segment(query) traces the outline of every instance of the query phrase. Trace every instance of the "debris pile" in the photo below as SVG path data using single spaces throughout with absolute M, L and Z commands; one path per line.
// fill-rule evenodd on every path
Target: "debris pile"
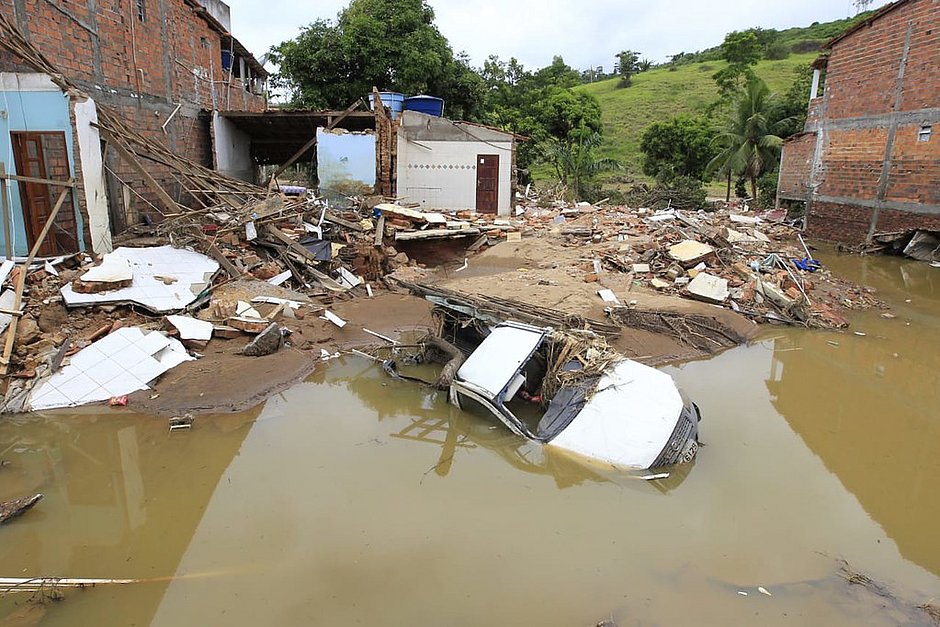
M 817 327 L 844 327 L 849 324 L 839 311 L 881 305 L 869 290 L 840 281 L 816 260 L 796 229 L 781 222 L 733 206 L 712 211 L 685 212 L 672 208 L 659 211 L 621 207 L 604 207 L 581 203 L 573 206 L 559 202 L 550 208 L 538 207 L 538 200 L 517 207 L 513 228 L 530 235 L 554 234 L 561 237 L 563 246 L 580 247 L 590 246 L 593 256 L 583 274 L 585 282 L 596 282 L 601 271 L 629 275 L 633 285 L 651 288 L 659 292 L 728 307 L 759 322 L 778 322 Z

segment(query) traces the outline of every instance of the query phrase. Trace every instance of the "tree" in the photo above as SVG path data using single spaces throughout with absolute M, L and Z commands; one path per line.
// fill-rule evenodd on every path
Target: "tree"
M 631 85 L 631 77 L 638 72 L 639 53 L 630 50 L 626 50 L 616 54 L 617 62 L 617 73 L 621 78 L 620 86 L 625 87 Z
M 644 154 L 643 173 L 663 181 L 669 181 L 681 176 L 702 179 L 708 164 L 715 157 L 717 152 L 714 141 L 717 133 L 706 118 L 681 115 L 665 121 L 657 122 L 649 126 L 643 134 L 640 147 Z
M 781 122 L 776 134 L 785 139 L 802 131 L 806 120 L 813 73 L 813 68 L 808 64 L 794 69 L 795 80 L 786 93 L 780 98 L 775 100 L 770 119 Z
M 774 100 L 765 83 L 756 76 L 748 81 L 745 89 L 736 100 L 724 130 L 717 136 L 717 143 L 724 148 L 707 166 L 706 173 L 723 173 L 730 178 L 732 174 L 742 177 L 750 183 L 752 197 L 757 198 L 757 181 L 761 175 L 776 168 L 783 140 L 773 133 L 788 120 L 772 121 Z
M 482 98 L 483 82 L 470 66 L 465 56 L 454 54 L 447 40 L 434 25 L 434 13 L 424 0 L 351 0 L 349 6 L 338 14 L 337 21 L 319 20 L 302 29 L 300 36 L 271 48 L 271 60 L 281 67 L 276 83 L 290 90 L 294 105 L 316 108 L 344 108 L 356 99 L 371 93 L 372 87 L 411 94 L 428 93 L 444 98 L 450 111 L 457 117 L 472 117 L 476 113 Z
M 591 184 L 598 173 L 620 169 L 620 163 L 613 159 L 596 157 L 594 151 L 601 143 L 602 138 L 599 132 L 580 129 L 566 141 L 552 138 L 543 144 L 543 155 L 554 168 L 561 182 L 572 190 L 579 199 L 587 198 L 591 193 Z
M 729 64 L 712 76 L 718 85 L 721 101 L 727 102 L 732 99 L 734 94 L 739 90 L 754 76 L 752 68 L 761 58 L 761 44 L 757 34 L 753 30 L 741 32 L 734 31 L 726 35 L 725 39 L 720 48 L 723 59 Z

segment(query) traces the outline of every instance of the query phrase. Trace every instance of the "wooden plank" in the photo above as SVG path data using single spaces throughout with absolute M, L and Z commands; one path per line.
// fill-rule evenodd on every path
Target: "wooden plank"
M 242 274 L 232 263 L 217 247 L 213 242 L 207 242 L 207 251 L 209 255 L 218 262 L 229 276 L 231 278 L 239 278 Z
M 99 129 L 109 139 L 111 144 L 128 165 L 132 167 L 137 173 L 141 175 L 145 182 L 158 197 L 169 213 L 174 213 L 180 210 L 180 206 L 163 188 L 150 174 L 143 166 L 122 144 L 120 140 L 109 131 L 99 127 Z
M 4 163 L 0 163 L 0 195 L 2 195 L 2 218 L 3 222 L 5 254 L 6 259 L 13 259 L 13 254 L 11 239 L 11 224 L 10 217 L 7 194 L 7 186 Z
M 455 239 L 464 237 L 468 237 L 480 234 L 480 230 L 476 228 L 470 228 L 458 230 L 440 229 L 410 232 L 396 232 L 396 241 L 407 241 L 436 239 Z
M 75 183 L 62 180 L 56 180 L 23 176 L 18 175 L 6 174 L 2 166 L 4 164 L 0 164 L 0 179 L 9 180 L 19 182 L 39 184 L 44 184 L 54 186 L 59 186 L 71 188 L 75 188 Z
M 21 268 L 17 282 L 13 310 L 20 310 L 22 303 L 22 295 L 25 287 L 26 275 L 37 253 L 49 232 L 55 219 L 67 196 L 70 192 L 70 188 L 66 187 L 61 192 L 42 230 L 29 253 L 25 263 Z M 14 346 L 19 317 L 14 315 L 7 330 L 6 341 L 2 357 L 0 357 L 0 375 L 6 375 L 9 369 L 10 359 Z M 68 180 L 74 183 L 74 178 Z
M 338 225 L 356 232 L 363 232 L 365 229 L 358 223 L 349 221 L 339 217 L 331 212 L 328 211 L 324 213 L 324 220 Z
M 382 246 L 384 238 L 385 218 L 384 214 L 380 214 L 375 226 L 374 243 L 375 246 Z

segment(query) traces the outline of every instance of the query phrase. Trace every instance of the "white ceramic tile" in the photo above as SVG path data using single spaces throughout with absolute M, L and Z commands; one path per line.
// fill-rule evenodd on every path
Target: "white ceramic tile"
M 73 401 L 64 395 L 52 386 L 47 386 L 43 386 L 49 390 L 42 389 L 43 394 L 38 398 L 32 398 L 30 401 L 30 407 L 34 410 L 39 410 L 66 407 L 73 405 Z
M 72 365 L 66 365 L 52 375 L 49 379 L 50 382 L 57 386 L 66 383 L 76 376 L 82 373 L 82 370 Z
M 104 359 L 96 364 L 92 367 L 85 370 L 85 374 L 89 376 L 94 381 L 99 385 L 103 385 L 127 371 L 118 363 L 110 359 Z
M 110 397 L 127 395 L 139 390 L 148 389 L 148 386 L 138 378 L 128 373 L 124 373 L 102 386 Z
M 142 361 L 151 357 L 148 353 L 143 350 L 137 345 L 131 345 L 111 356 L 112 360 L 122 365 L 125 370 L 129 369 Z
M 65 383 L 56 386 L 59 391 L 70 400 L 73 404 L 86 395 L 88 391 L 99 387 L 97 383 L 84 373 L 80 373 L 69 381 Z
M 106 389 L 100 386 L 95 386 L 88 389 L 84 395 L 77 399 L 76 404 L 78 405 L 104 401 L 109 399 L 111 396 Z
M 123 329 L 120 329 L 105 336 L 94 343 L 93 346 L 104 355 L 109 356 L 132 344 L 136 338 L 128 337 L 128 333 L 122 333 Z
M 128 373 L 139 379 L 142 383 L 148 383 L 168 369 L 153 358 L 148 358 L 128 370 Z
M 94 344 L 87 347 L 74 355 L 70 357 L 70 366 L 81 371 L 91 367 L 106 357 Z
M 191 359 L 185 352 L 181 353 L 181 352 L 168 347 L 154 355 L 154 358 L 163 366 L 166 371 L 182 363 Z
M 169 345 L 169 338 L 158 332 L 151 332 L 139 340 L 136 344 L 138 348 L 150 355 L 153 355 Z

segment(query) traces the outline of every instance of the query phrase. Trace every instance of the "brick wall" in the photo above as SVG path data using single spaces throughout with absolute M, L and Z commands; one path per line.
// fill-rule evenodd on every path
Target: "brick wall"
M 813 203 L 811 213 L 807 220 L 807 233 L 810 237 L 823 240 L 850 243 L 857 243 L 864 240 L 868 232 L 872 210 L 864 207 L 822 202 Z
M 864 199 L 875 199 L 887 140 L 887 128 L 863 128 L 855 130 L 828 130 L 824 147 L 822 173 L 818 191 L 821 195 L 841 197 L 854 197 Z
M 904 77 L 904 93 L 901 110 L 908 111 L 938 106 L 937 86 L 940 82 L 940 65 L 938 61 L 940 0 L 914 0 L 905 3 L 832 45 L 828 66 L 826 85 L 829 119 L 837 119 L 882 114 L 892 110 L 895 100 L 895 90 L 908 24 L 913 22 L 910 51 Z
M 804 133 L 789 139 L 784 145 L 781 160 L 781 171 L 778 187 L 778 193 L 782 198 L 797 199 L 805 199 L 810 191 L 810 172 L 816 144 L 816 133 Z
M 904 202 L 936 205 L 940 205 L 940 124 L 935 125 L 929 141 L 919 141 L 918 136 L 921 127 L 920 124 L 898 126 L 892 153 L 892 161 L 886 199 Z M 940 90 L 940 84 L 936 84 L 933 89 Z M 940 57 L 940 47 L 937 55 Z
M 18 0 L 0 3 L 0 11 L 26 32 L 28 39 L 70 80 L 77 84 L 99 104 L 117 111 L 134 130 L 203 165 L 212 167 L 212 147 L 206 111 L 214 109 L 261 111 L 267 107 L 264 97 L 248 93 L 236 78 L 229 87 L 227 73 L 222 70 L 222 36 L 184 0 L 143 0 L 144 20 L 138 17 L 138 0 Z M 138 219 L 137 211 L 155 214 L 149 203 L 160 206 L 138 175 L 124 162 L 108 159 L 118 179 L 133 188 L 129 225 Z M 187 203 L 187 197 L 170 173 L 158 164 L 147 163 L 150 173 L 170 191 L 173 197 Z M 0 71 L 33 71 L 10 54 L 0 53 Z M 181 102 L 182 106 L 164 131 L 162 126 Z M 110 198 L 112 204 L 121 205 L 121 198 Z
M 940 87 L 940 0 L 908 0 L 832 44 L 823 98 L 814 102 L 805 130 L 823 133 L 816 191 L 808 221 L 811 234 L 825 239 L 858 242 L 867 236 L 874 206 L 880 207 L 875 232 L 907 228 L 936 228 L 940 211 Z M 806 169 L 801 148 L 789 141 L 783 158 L 780 189 L 781 197 L 795 190 Z M 902 81 L 898 80 L 910 25 L 910 39 Z M 928 141 L 920 141 L 919 134 L 924 125 L 933 127 Z M 887 180 L 882 182 L 882 174 L 887 164 Z

